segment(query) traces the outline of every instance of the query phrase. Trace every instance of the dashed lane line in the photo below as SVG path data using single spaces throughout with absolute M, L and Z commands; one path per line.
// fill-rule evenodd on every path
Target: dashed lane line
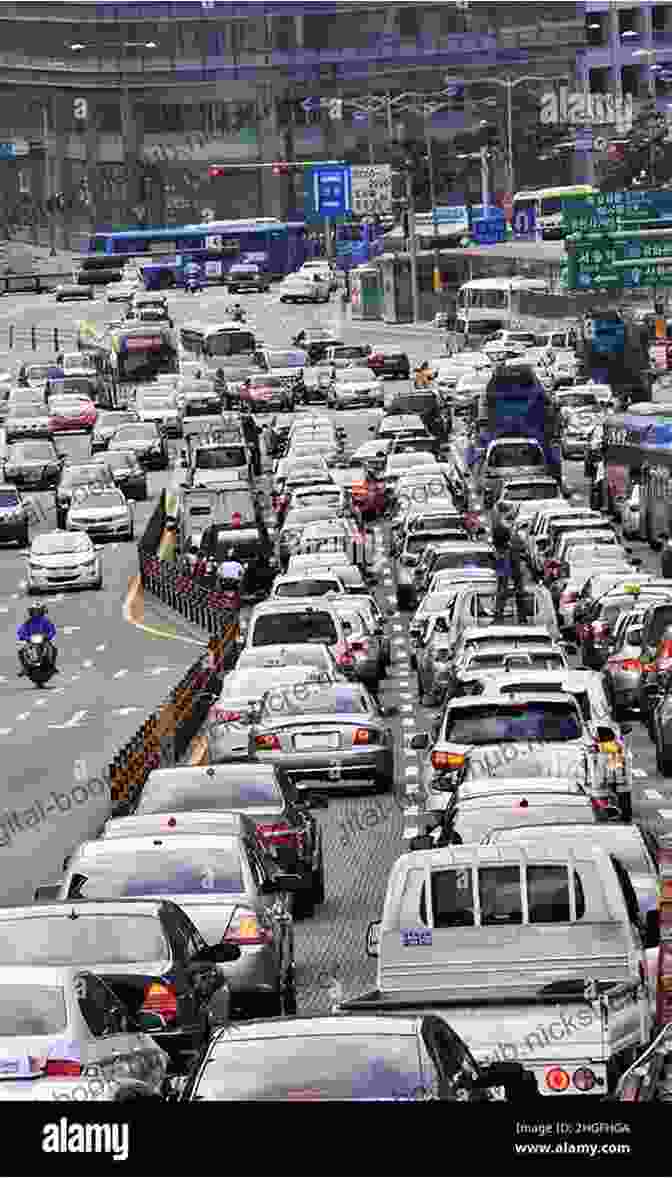
M 658 791 L 654 789 L 647 789 L 643 791 L 644 795 L 648 801 L 663 801 L 663 795 Z

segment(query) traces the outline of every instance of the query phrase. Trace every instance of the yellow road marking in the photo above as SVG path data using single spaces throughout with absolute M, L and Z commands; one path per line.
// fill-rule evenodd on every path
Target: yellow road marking
M 163 626 L 149 626 L 144 621 L 144 592 L 140 576 L 138 575 L 130 579 L 128 592 L 123 607 L 123 614 L 125 621 L 153 637 L 173 639 L 195 646 L 202 650 L 208 650 L 208 643 L 194 639 L 178 633 L 176 628 L 169 625 Z

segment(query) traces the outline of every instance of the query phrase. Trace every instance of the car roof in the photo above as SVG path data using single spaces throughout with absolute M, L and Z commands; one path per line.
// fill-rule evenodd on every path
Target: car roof
M 248 836 L 255 840 L 258 836 L 256 823 L 245 812 L 235 811 L 198 811 L 178 812 L 176 816 L 168 809 L 163 813 L 157 813 L 134 815 L 112 820 L 106 824 L 103 838 L 117 837 L 125 839 L 143 837 L 142 828 L 156 824 L 161 828 L 155 832 L 155 837 L 161 833 L 170 838 L 188 837 L 193 834 L 210 834 L 208 827 L 216 827 L 215 835 L 242 837 Z
M 70 867 L 77 862 L 99 858 L 105 858 L 113 854 L 120 854 L 125 851 L 129 854 L 145 851 L 159 850 L 163 845 L 163 841 L 155 835 L 131 837 L 127 839 L 101 839 L 81 844 L 72 856 Z M 171 850 L 184 851 L 206 847 L 211 850 L 230 850 L 240 844 L 240 836 L 212 834 L 194 834 L 182 836 L 167 836 Z
M 282 1019 L 235 1024 L 230 1023 L 215 1034 L 210 1045 L 210 1053 L 215 1054 L 216 1047 L 248 1040 L 312 1038 L 356 1037 L 366 1039 L 372 1036 L 411 1036 L 416 1034 L 422 1015 L 417 1014 L 388 1016 L 376 1014 L 348 1014 L 347 1018 L 340 1016 L 318 1016 Z
M 517 793 L 516 789 L 512 787 L 512 783 L 517 781 L 524 782 L 526 792 L 533 794 L 565 795 L 584 797 L 588 796 L 578 784 L 565 777 L 549 778 L 544 777 L 524 779 L 494 779 L 490 777 L 469 779 L 459 788 L 459 801 L 481 800 L 489 794 L 493 799 Z M 477 792 L 480 787 L 487 793 L 482 794 Z
M 175 907 L 173 903 L 160 897 L 154 898 L 130 898 L 103 900 L 98 899 L 88 900 L 69 900 L 65 902 L 43 903 L 18 907 L 0 908 L 0 924 L 4 920 L 27 920 L 46 917 L 55 917 L 71 920 L 73 915 L 101 916 L 117 915 L 127 918 L 131 907 L 134 915 L 153 916 L 166 906 Z
M 286 601 L 276 599 L 268 600 L 259 604 L 255 607 L 251 616 L 250 622 L 260 616 L 268 614 L 274 614 L 280 611 L 292 612 L 297 610 L 316 612 L 328 612 L 328 606 L 321 604 L 324 599 L 307 596 L 302 598 L 293 598 Z
M 230 764 L 216 764 L 205 767 L 195 766 L 178 766 L 166 769 L 153 770 L 148 776 L 147 785 L 154 784 L 186 783 L 215 785 L 240 782 L 242 775 L 250 781 L 257 781 L 261 783 L 277 783 L 276 769 L 271 765 L 251 762 L 245 764 L 244 771 L 240 763 Z M 270 647 L 258 649 L 275 649 Z

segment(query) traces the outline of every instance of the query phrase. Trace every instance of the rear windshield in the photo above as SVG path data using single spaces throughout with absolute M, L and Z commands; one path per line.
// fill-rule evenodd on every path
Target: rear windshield
M 287 611 L 262 616 L 255 621 L 252 636 L 252 645 L 257 646 L 290 644 L 291 643 L 322 643 L 334 646 L 338 641 L 338 634 L 333 618 L 329 613 L 316 610 L 310 612 L 302 611 L 294 613 Z
M 67 1016 L 64 992 L 62 988 L 27 985 L 0 985 L 0 1037 L 20 1037 L 48 1035 L 66 1030 Z M 17 959 L 15 955 L 12 964 L 16 964 Z
M 212 448 L 197 451 L 195 466 L 199 470 L 216 470 L 241 468 L 247 465 L 246 450 L 242 447 L 236 445 L 231 447 Z
M 488 460 L 488 467 L 495 469 L 542 466 L 544 462 L 543 453 L 539 447 L 522 443 L 513 445 L 498 446 L 491 454 Z
M 557 484 L 532 484 L 520 485 L 506 489 L 504 496 L 505 500 L 511 502 L 538 501 L 551 500 L 559 497 L 560 491 Z
M 206 893 L 211 894 L 239 894 L 244 891 L 239 846 L 232 842 L 230 849 L 174 850 L 165 846 L 155 849 L 116 854 L 83 865 L 82 872 L 73 874 L 68 891 L 68 898 L 98 899 L 153 895 Z
M 496 557 L 494 553 L 473 553 L 458 552 L 439 554 L 431 569 L 434 574 L 445 570 L 474 568 L 479 569 L 494 569 L 496 564 Z
M 338 583 L 333 580 L 322 580 L 308 580 L 286 583 L 278 586 L 276 596 L 285 598 L 298 597 L 300 598 L 318 596 L 322 596 L 330 592 L 338 592 L 339 588 Z
M 507 742 L 544 741 L 560 742 L 578 740 L 582 734 L 580 725 L 574 709 L 563 703 L 529 702 L 524 704 L 475 707 L 465 711 L 456 711 L 447 715 L 444 733 L 445 739 L 456 743 L 478 745 Z
M 481 926 L 498 926 L 502 924 L 523 924 L 523 906 L 520 870 L 518 866 L 498 866 L 490 868 L 481 868 L 478 874 L 478 889 Z M 472 868 L 433 872 L 431 880 L 434 928 L 472 927 L 476 923 L 474 909 L 474 882 Z M 545 865 L 527 868 L 527 888 L 530 923 L 567 923 L 571 920 L 569 878 L 568 870 L 566 866 Z M 585 914 L 585 899 L 579 875 L 575 871 L 576 918 L 581 919 Z M 421 904 L 421 917 L 426 924 L 426 899 L 423 885 Z
M 0 923 L 0 965 L 12 965 L 19 961 L 25 965 L 69 966 L 75 963 L 79 966 L 133 963 L 165 960 L 171 956 L 158 917 L 126 914 L 117 916 L 79 914 L 76 920 L 49 916 Z
M 318 714 L 349 715 L 370 712 L 370 706 L 365 695 L 360 688 L 346 684 L 327 686 L 307 682 L 295 686 L 286 702 L 286 711 L 292 714 Z M 276 717 L 279 710 L 278 706 L 277 692 L 270 694 L 268 701 L 264 706 L 263 716 L 268 719 Z

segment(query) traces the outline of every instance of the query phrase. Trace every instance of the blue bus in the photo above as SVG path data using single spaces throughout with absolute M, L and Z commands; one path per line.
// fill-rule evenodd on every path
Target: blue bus
M 136 261 L 141 265 L 146 287 L 150 290 L 182 285 L 184 268 L 190 261 L 200 262 L 210 282 L 224 282 L 229 269 L 235 263 L 253 263 L 272 279 L 280 278 L 299 269 L 303 262 L 310 259 L 316 247 L 308 240 L 306 224 L 302 222 L 282 222 L 273 218 L 260 218 L 166 228 L 141 229 L 96 233 L 89 239 L 88 256 L 109 257 L 111 262 Z
M 346 222 L 336 226 L 336 265 L 339 270 L 347 271 L 361 265 L 365 265 L 384 251 L 383 238 L 385 230 L 381 224 L 369 222 Z

